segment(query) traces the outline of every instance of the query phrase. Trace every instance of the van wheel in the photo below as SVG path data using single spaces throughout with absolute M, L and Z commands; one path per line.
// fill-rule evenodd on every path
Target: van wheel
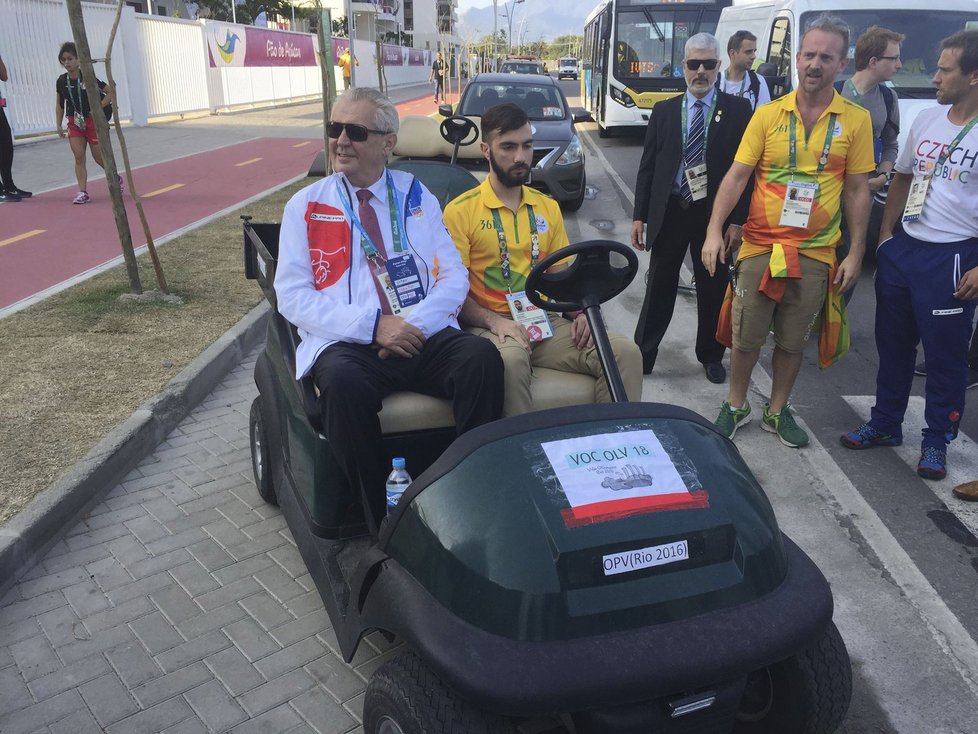
M 367 684 L 363 707 L 363 727 L 365 734 L 426 734 L 430 732 L 464 732 L 468 734 L 515 734 L 515 728 L 507 719 L 483 712 L 470 706 L 451 691 L 412 653 L 404 653 L 390 660 L 378 669 Z
M 270 449 L 262 399 L 260 395 L 253 400 L 250 412 L 249 429 L 252 464 L 255 483 L 260 496 L 267 504 L 278 505 L 277 498 L 272 476 L 273 475 L 270 458 Z
M 832 734 L 842 722 L 848 710 L 852 691 L 851 663 L 843 641 L 834 623 L 830 623 L 829 627 L 815 643 L 795 656 L 750 674 L 741 701 L 734 730 L 735 734 L 778 734 L 782 732 L 795 732 L 799 734 Z

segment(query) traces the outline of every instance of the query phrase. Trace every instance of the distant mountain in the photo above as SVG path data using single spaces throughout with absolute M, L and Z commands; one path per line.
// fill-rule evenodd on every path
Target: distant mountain
M 554 6 L 545 0 L 527 0 L 519 4 L 504 3 L 500 0 L 498 4 L 498 28 L 508 32 L 509 23 L 503 11 L 513 6 L 512 36 L 515 43 L 518 39 L 522 20 L 524 43 L 539 40 L 549 41 L 559 36 L 568 34 L 583 35 L 584 20 L 598 4 L 598 0 L 562 0 L 559 12 L 555 12 Z M 460 15 L 458 33 L 464 39 L 473 41 L 493 33 L 493 8 L 491 4 L 486 7 L 468 9 Z

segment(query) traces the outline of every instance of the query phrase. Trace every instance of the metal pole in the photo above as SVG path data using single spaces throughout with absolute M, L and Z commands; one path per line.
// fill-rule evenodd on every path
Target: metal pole
M 494 22 L 493 30 L 492 51 L 491 71 L 497 71 L 496 67 L 497 45 L 498 23 L 498 8 L 497 4 L 498 0 L 493 0 Z
M 357 66 L 354 44 L 354 19 L 352 5 L 352 0 L 346 0 L 345 4 L 347 16 L 347 28 L 349 44 L 350 62 L 350 87 L 356 87 L 356 74 L 355 70 Z

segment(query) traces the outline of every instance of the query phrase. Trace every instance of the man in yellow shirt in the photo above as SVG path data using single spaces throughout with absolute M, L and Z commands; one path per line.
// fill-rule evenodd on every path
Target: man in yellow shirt
M 504 361 L 504 417 L 533 410 L 530 386 L 532 367 L 537 367 L 595 376 L 595 401 L 610 402 L 610 394 L 584 313 L 578 313 L 571 321 L 556 315 L 548 317 L 525 298 L 525 279 L 536 262 L 569 243 L 559 207 L 553 199 L 523 184 L 529 176 L 533 153 L 532 131 L 525 111 L 508 102 L 489 108 L 481 118 L 483 153 L 489 161 L 490 173 L 481 185 L 459 196 L 445 207 L 444 222 L 469 272 L 469 293 L 458 316 L 461 326 L 494 342 Z M 632 340 L 619 335 L 609 335 L 629 400 L 640 400 L 642 387 L 641 354 Z
M 351 84 L 351 63 L 354 65 L 359 66 L 358 60 L 353 56 L 351 56 L 351 51 L 349 48 L 340 55 L 338 62 L 341 67 L 344 85 L 344 90 L 349 88 Z
M 850 31 L 841 20 L 823 15 L 808 25 L 796 56 L 799 81 L 798 90 L 757 109 L 717 194 L 702 254 L 703 264 L 711 274 L 727 259 L 721 228 L 753 173 L 755 184 L 733 279 L 731 311 L 731 370 L 729 392 L 715 424 L 729 437 L 750 420 L 751 411 L 747 396 L 751 375 L 773 321 L 775 344 L 770 402 L 763 412 L 762 428 L 777 434 L 782 444 L 796 448 L 808 444 L 808 434 L 796 424 L 787 404 L 801 366 L 804 347 L 821 316 L 825 340 L 825 324 L 835 321 L 833 335 L 840 353 L 848 349 L 844 303 L 837 297 L 855 284 L 861 270 L 869 205 L 868 173 L 875 170 L 871 121 L 867 110 L 837 94 L 832 83 L 846 65 Z M 840 239 L 840 206 L 843 195 L 852 237 L 849 255 L 837 265 L 835 248 Z

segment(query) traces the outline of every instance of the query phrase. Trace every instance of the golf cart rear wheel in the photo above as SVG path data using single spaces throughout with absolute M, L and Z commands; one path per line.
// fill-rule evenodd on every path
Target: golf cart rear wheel
M 252 465 L 255 483 L 260 496 L 266 502 L 273 505 L 278 504 L 272 476 L 270 457 L 270 449 L 262 399 L 260 395 L 253 400 L 250 412 L 249 430 Z
M 851 665 L 843 640 L 833 622 L 815 643 L 797 655 L 749 675 L 738 713 L 734 734 L 778 734 L 782 732 L 792 732 L 798 734 L 832 734 L 842 722 L 848 710 L 852 689 Z
M 447 688 L 414 653 L 404 653 L 390 660 L 378 669 L 367 685 L 363 709 L 363 725 L 365 734 L 427 734 L 431 732 L 456 732 L 468 734 L 515 734 L 513 724 L 504 718 L 486 713 L 472 707 Z

